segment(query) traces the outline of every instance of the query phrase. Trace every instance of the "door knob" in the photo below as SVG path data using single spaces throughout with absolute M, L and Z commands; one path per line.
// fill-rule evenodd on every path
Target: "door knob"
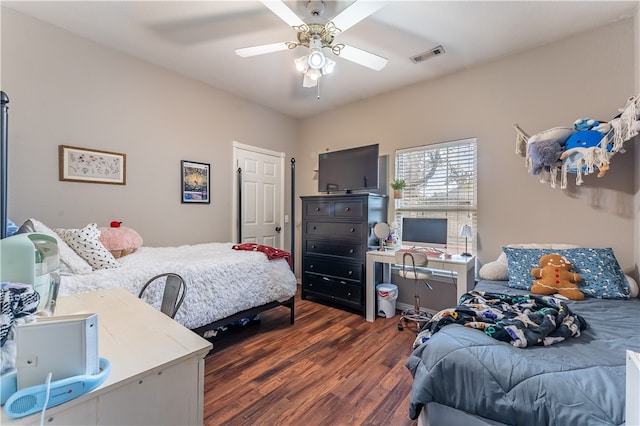
M 279 231 L 280 233 L 282 228 L 279 226 L 278 225 L 275 229 L 275 231 L 279 233 Z

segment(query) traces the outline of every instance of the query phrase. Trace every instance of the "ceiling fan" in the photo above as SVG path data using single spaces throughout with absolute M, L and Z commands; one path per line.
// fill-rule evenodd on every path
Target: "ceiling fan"
M 249 57 L 303 46 L 309 49 L 308 53 L 295 60 L 296 68 L 304 74 L 303 87 L 313 87 L 317 86 L 319 78 L 333 71 L 335 62 L 323 54 L 322 49 L 327 48 L 335 55 L 377 71 L 385 67 L 388 61 L 386 58 L 343 43 L 334 43 L 336 36 L 375 12 L 384 6 L 385 2 L 355 1 L 330 21 L 322 18 L 325 5 L 324 0 L 307 0 L 306 7 L 310 14 L 309 18 L 303 20 L 294 13 L 283 1 L 261 0 L 264 5 L 297 32 L 297 41 L 288 41 L 236 49 L 235 53 L 242 57 Z

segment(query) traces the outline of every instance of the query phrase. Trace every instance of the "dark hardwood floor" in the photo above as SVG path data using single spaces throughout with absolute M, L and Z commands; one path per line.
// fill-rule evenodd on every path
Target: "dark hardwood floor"
M 214 347 L 205 360 L 204 425 L 291 425 L 308 426 L 331 425 L 415 425 L 408 417 L 408 404 L 412 378 L 404 364 L 410 353 L 415 333 L 409 330 L 397 331 L 398 316 L 392 319 L 379 318 L 373 323 L 366 322 L 364 317 L 314 302 L 301 300 L 299 294 L 296 299 L 296 317 L 294 326 L 289 324 L 289 310 L 280 307 L 261 314 L 259 323 L 230 329 L 212 339 Z

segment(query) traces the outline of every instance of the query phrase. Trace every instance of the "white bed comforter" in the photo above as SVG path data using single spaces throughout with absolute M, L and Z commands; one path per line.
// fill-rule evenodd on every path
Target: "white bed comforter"
M 238 312 L 278 300 L 283 301 L 296 294 L 296 279 L 285 260 L 268 260 L 264 253 L 259 252 L 232 250 L 233 243 L 207 243 L 174 247 L 141 247 L 134 253 L 118 259 L 122 267 L 110 269 L 104 269 L 81 275 L 66 275 L 61 277 L 59 296 L 93 291 L 106 288 L 121 287 L 137 296 L 144 283 L 157 274 L 168 272 L 177 273 L 183 277 L 187 286 L 187 291 L 184 301 L 175 318 L 178 322 L 191 329 L 197 328 L 227 317 Z M 149 292 L 149 302 L 156 307 L 160 306 L 161 291 Z

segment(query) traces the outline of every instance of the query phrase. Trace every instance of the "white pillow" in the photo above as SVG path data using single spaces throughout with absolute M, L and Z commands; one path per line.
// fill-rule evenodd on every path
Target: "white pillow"
M 72 272 L 76 274 L 86 274 L 92 272 L 92 267 L 70 247 L 65 242 L 61 237 L 48 227 L 39 221 L 33 218 L 29 218 L 21 228 L 25 227 L 33 229 L 33 232 L 41 233 L 55 238 L 57 242 L 61 262 L 67 265 Z
M 69 246 L 89 264 L 95 270 L 120 267 L 120 265 L 113 256 L 104 246 L 99 240 L 100 232 L 94 222 L 81 229 L 57 229 L 55 230 Z
M 478 274 L 481 279 L 499 281 L 508 281 L 508 270 L 506 260 L 504 263 L 500 261 L 493 261 L 483 265 L 478 272 Z
M 638 284 L 633 278 L 628 275 L 625 275 L 625 279 L 626 278 L 630 288 L 630 297 L 633 298 L 638 297 L 640 290 Z

